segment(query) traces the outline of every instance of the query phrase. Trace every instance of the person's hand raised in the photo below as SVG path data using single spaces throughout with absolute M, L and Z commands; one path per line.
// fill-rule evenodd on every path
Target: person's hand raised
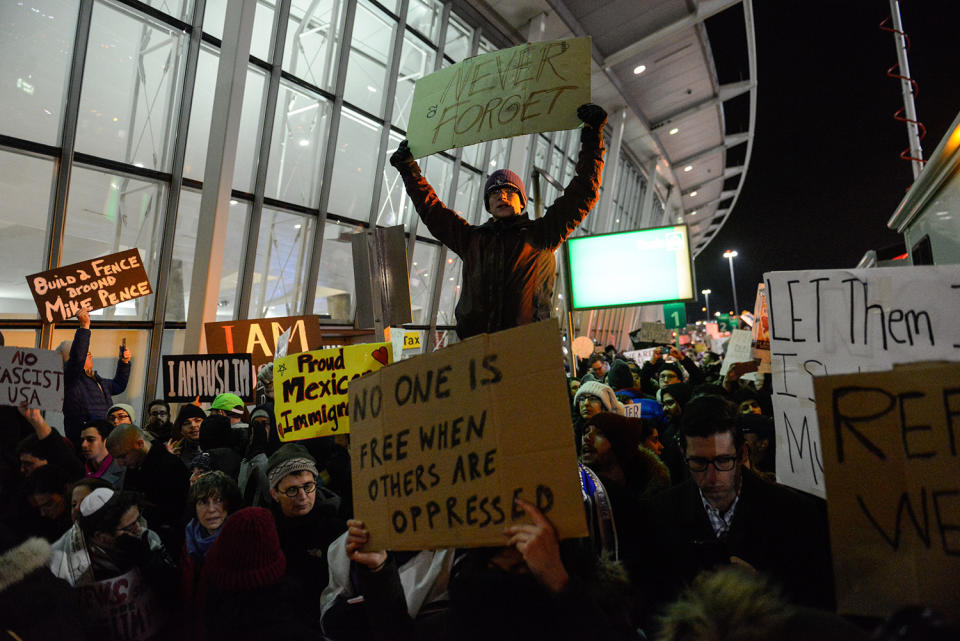
M 532 525 L 524 524 L 510 526 L 504 529 L 504 534 L 509 537 L 507 545 L 516 547 L 533 575 L 550 590 L 556 593 L 562 591 L 569 580 L 569 576 L 561 560 L 557 536 L 553 525 L 536 506 L 522 499 L 517 498 L 516 502 L 534 522 Z
M 348 531 L 345 547 L 347 556 L 350 560 L 366 567 L 372 571 L 376 571 L 382 568 L 387 559 L 387 551 L 380 551 L 364 552 L 360 550 L 369 540 L 369 531 L 363 521 L 351 519 L 347 521 Z
M 81 309 L 77 315 L 81 327 L 85 329 L 90 329 L 90 318 L 89 314 L 85 309 Z
M 607 113 L 601 106 L 591 103 L 580 105 L 577 110 L 577 115 L 579 119 L 589 126 L 598 131 L 602 130 L 606 123 L 607 119 Z
M 400 144 L 397 150 L 391 155 L 390 160 L 391 165 L 398 168 L 413 159 L 412 154 L 410 150 L 408 141 L 405 138 Z

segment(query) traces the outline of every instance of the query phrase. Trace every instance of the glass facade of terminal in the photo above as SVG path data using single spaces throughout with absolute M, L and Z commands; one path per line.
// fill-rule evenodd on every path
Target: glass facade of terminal
M 134 247 L 138 248 L 152 283 L 164 282 L 158 293 L 94 312 L 93 352 L 97 369 L 109 377 L 119 340 L 124 339 L 136 358 L 126 400 L 138 408 L 145 394 L 157 395 L 146 374 L 159 368 L 160 354 L 181 352 L 195 258 L 202 189 L 226 11 L 240 0 L 6 0 L 0 4 L 0 109 L 0 230 L 0 327 L 8 345 L 52 347 L 72 337 L 75 324 L 43 329 L 24 275 Z M 439 68 L 510 44 L 502 35 L 484 30 L 440 0 L 265 0 L 257 2 L 240 120 L 226 240 L 217 300 L 218 320 L 315 314 L 332 327 L 352 327 L 356 303 L 350 235 L 373 225 L 403 225 L 411 240 L 410 281 L 414 328 L 451 329 L 461 274 L 460 259 L 440 246 L 419 222 L 387 157 L 403 138 L 416 80 Z M 486 217 L 479 193 L 489 171 L 509 166 L 528 180 L 535 166 L 564 184 L 571 178 L 580 136 L 576 130 L 493 141 L 428 157 L 420 165 L 442 199 L 474 224 Z M 608 162 L 603 184 L 613 188 L 606 211 L 592 213 L 577 233 L 599 233 L 661 223 L 663 207 L 658 196 L 644 198 L 649 181 L 635 159 L 623 153 Z M 549 205 L 559 192 L 544 181 L 543 201 Z M 609 317 L 609 328 L 629 320 L 621 309 Z

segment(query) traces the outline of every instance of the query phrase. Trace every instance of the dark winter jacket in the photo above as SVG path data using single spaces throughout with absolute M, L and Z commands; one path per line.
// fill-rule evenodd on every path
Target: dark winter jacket
M 307 515 L 296 517 L 285 517 L 276 503 L 273 511 L 281 546 L 287 561 L 287 573 L 297 579 L 305 589 L 305 598 L 318 600 L 329 579 L 327 552 L 329 545 L 347 529 L 345 521 L 338 516 L 339 497 L 318 485 L 314 508 Z
M 501 219 L 492 218 L 481 225 L 471 225 L 442 203 L 412 158 L 397 166 L 409 195 L 419 215 L 433 235 L 464 261 L 462 289 L 455 313 L 457 333 L 460 338 L 497 331 L 550 318 L 556 267 L 554 252 L 582 221 L 598 200 L 605 148 L 601 133 L 585 125 L 581 134 L 581 147 L 575 175 L 563 193 L 540 219 L 532 220 L 525 214 Z
M 64 367 L 64 419 L 65 433 L 75 444 L 79 442 L 79 435 L 86 423 L 92 419 L 106 419 L 108 410 L 113 404 L 112 395 L 125 392 L 130 372 L 130 364 L 118 360 L 116 372 L 113 379 L 103 379 L 95 371 L 93 377 L 87 376 L 83 369 L 90 342 L 90 330 L 81 327 L 77 329 L 71 348 L 69 358 Z
M 143 511 L 150 528 L 159 534 L 166 548 L 170 550 L 177 550 L 182 546 L 183 528 L 186 522 L 184 516 L 189 488 L 189 472 L 176 456 L 168 452 L 162 444 L 153 444 L 139 468 L 126 470 L 123 489 L 142 492 L 148 504 Z

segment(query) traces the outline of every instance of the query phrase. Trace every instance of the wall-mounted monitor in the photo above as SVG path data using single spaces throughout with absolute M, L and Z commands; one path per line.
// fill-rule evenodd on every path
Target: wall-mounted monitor
M 573 238 L 567 240 L 566 263 L 572 310 L 639 305 L 664 302 L 695 301 L 692 264 L 687 225 L 679 225 Z

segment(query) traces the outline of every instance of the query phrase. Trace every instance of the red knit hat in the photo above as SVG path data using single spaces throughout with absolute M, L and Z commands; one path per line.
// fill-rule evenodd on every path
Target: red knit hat
M 248 507 L 237 511 L 228 518 L 216 540 L 206 555 L 204 570 L 212 584 L 222 589 L 231 591 L 244 590 L 267 586 L 277 582 L 286 571 L 286 559 L 280 547 L 276 526 L 272 514 L 264 508 Z

